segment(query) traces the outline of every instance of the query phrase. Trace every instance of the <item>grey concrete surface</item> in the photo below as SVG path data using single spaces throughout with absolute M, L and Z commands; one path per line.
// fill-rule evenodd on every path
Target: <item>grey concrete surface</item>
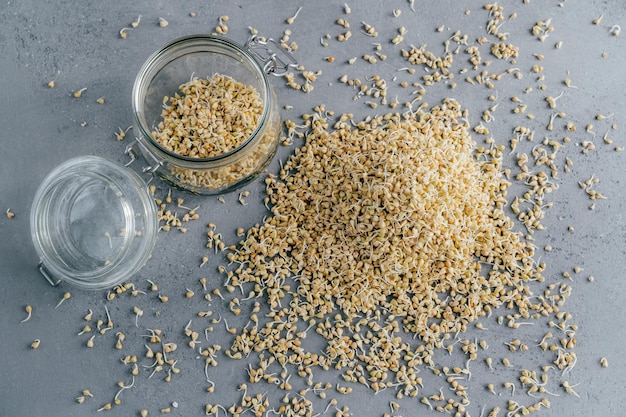
M 228 15 L 229 37 L 243 44 L 252 26 L 266 37 L 280 38 L 287 28 L 298 45 L 295 57 L 306 69 L 323 71 L 310 94 L 289 89 L 282 78 L 271 78 L 278 94 L 284 118 L 294 120 L 320 103 L 339 113 L 352 112 L 356 119 L 390 110 L 381 106 L 371 110 L 364 97 L 354 101 L 355 90 L 337 81 L 345 73 L 363 80 L 377 73 L 389 81 L 391 94 L 404 104 L 413 89 L 399 87 L 399 82 L 419 80 L 424 73 L 422 66 L 412 75 L 397 69 L 408 66 L 399 53 L 402 47 L 425 44 L 440 54 L 444 40 L 458 30 L 469 35 L 470 44 L 486 34 L 486 1 L 414 1 L 387 1 L 348 1 L 353 13 L 343 14 L 344 1 L 132 1 L 11 0 L 0 3 L 0 353 L 0 416 L 136 416 L 143 407 L 155 416 L 168 406 L 174 416 L 204 415 L 206 403 L 230 406 L 241 398 L 238 385 L 247 381 L 247 360 L 233 361 L 220 353 L 217 367 L 210 370 L 216 392 L 207 394 L 202 360 L 186 344 L 183 329 L 190 319 L 199 330 L 207 325 L 195 316 L 205 305 L 197 279 L 207 277 L 210 288 L 221 287 L 222 279 L 215 268 L 226 261 L 214 255 L 205 267 L 198 267 L 205 248 L 206 223 L 214 222 L 230 244 L 236 242 L 235 227 L 258 224 L 265 214 L 262 177 L 243 188 L 251 192 L 246 207 L 237 202 L 240 189 L 224 195 L 225 205 L 215 198 L 180 194 L 189 206 L 197 206 L 202 220 L 189 225 L 188 233 L 160 233 L 152 259 L 131 281 L 144 291 L 150 278 L 171 301 L 163 304 L 151 292 L 134 298 L 127 294 L 108 302 L 105 292 L 87 292 L 64 285 L 53 289 L 39 274 L 29 226 L 29 211 L 33 196 L 43 177 L 63 160 L 82 155 L 100 155 L 124 164 L 124 150 L 133 135 L 118 143 L 113 133 L 132 124 L 130 94 L 135 75 L 146 58 L 160 46 L 181 35 L 213 32 L 220 15 Z M 624 346 L 626 239 L 626 196 L 623 191 L 624 153 L 616 152 L 614 147 L 625 147 L 626 34 L 611 35 L 614 24 L 626 28 L 626 5 L 620 0 L 589 1 L 519 0 L 504 3 L 506 20 L 501 29 L 511 34 L 507 41 L 520 47 L 517 65 L 524 78 L 505 77 L 493 90 L 463 81 L 474 74 L 464 53 L 455 56 L 455 90 L 443 82 L 428 88 L 424 100 L 434 105 L 444 97 L 455 97 L 469 112 L 472 126 L 479 122 L 482 111 L 494 104 L 486 98 L 497 93 L 499 106 L 488 126 L 497 143 L 507 144 L 516 125 L 532 126 L 536 142 L 569 136 L 572 140 L 559 154 L 558 166 L 564 168 L 566 156 L 574 162 L 570 173 L 560 172 L 559 187 L 549 198 L 555 205 L 547 211 L 546 231 L 536 233 L 537 257 L 547 263 L 547 282 L 564 282 L 563 271 L 571 272 L 573 291 L 565 306 L 577 325 L 577 366 L 566 375 L 552 371 L 550 408 L 539 411 L 542 416 L 618 416 L 626 405 Z M 509 398 L 526 405 L 533 402 L 517 381 L 520 369 L 534 369 L 553 360 L 553 355 L 536 347 L 548 326 L 528 326 L 515 332 L 496 324 L 495 316 L 484 324 L 489 330 L 469 329 L 468 339 L 483 338 L 491 345 L 479 358 L 508 356 L 514 367 L 489 370 L 482 360 L 472 364 L 472 379 L 466 382 L 472 402 L 466 409 L 474 417 L 499 405 L 504 416 Z M 423 368 L 424 388 L 418 398 L 397 400 L 401 409 L 391 413 L 389 403 L 395 398 L 393 388 L 377 395 L 359 385 L 348 397 L 329 390 L 326 401 L 309 394 L 315 405 L 315 414 L 334 415 L 334 408 L 324 412 L 330 398 L 335 398 L 355 416 L 438 415 L 418 400 L 448 389 L 445 381 Z M 181 372 L 165 383 L 163 372 L 150 378 L 144 345 L 147 328 L 159 328 L 179 347 L 175 354 Z M 116 326 L 104 335 L 96 333 L 94 349 L 85 347 L 90 335 L 77 335 L 85 324 L 83 317 L 91 308 L 95 318 L 104 319 L 106 305 Z M 117 381 L 130 382 L 129 368 L 119 360 L 126 355 L 139 355 L 141 371 L 133 388 L 120 394 L 121 405 L 98 412 L 118 392 Z M 600 180 L 596 188 L 607 197 L 589 211 L 591 202 L 577 184 L 595 174 Z M 272 385 L 249 386 L 250 392 L 267 394 L 276 409 L 285 394 Z M 536 21 L 551 19 L 554 30 L 542 43 L 530 32 Z M 531 348 L 528 352 L 506 352 L 503 342 L 515 338 L 525 339 Z M 494 64 L 478 69 L 496 73 L 512 66 L 489 55 L 487 44 L 481 54 Z M 345 30 L 334 22 L 341 16 L 350 21 L 353 38 L 340 44 L 335 38 Z M 387 59 L 372 65 L 359 58 L 375 52 L 373 43 L 381 43 Z M 513 113 L 512 96 L 520 96 L 536 119 Z M 226 348 L 231 338 L 220 323 L 210 338 Z M 298 143 L 280 149 L 269 171 L 274 172 Z M 545 129 L 554 110 L 568 114 L 551 132 Z M 335 384 L 343 381 L 337 373 L 317 371 L 315 378 Z M 465 362 L 461 354 L 438 356 L 441 365 Z M 380 35 L 376 38 L 366 37 L 360 22 L 373 23 Z M 394 47 L 390 42 L 401 25 L 407 28 L 404 42 Z M 215 298 L 210 309 L 227 317 L 228 305 Z M 121 39 L 118 32 L 141 15 L 140 25 Z M 556 110 L 548 109 L 544 97 L 561 95 Z M 126 334 L 123 350 L 114 349 L 116 331 Z M 578 395 L 568 395 L 558 383 L 569 380 Z M 79 405 L 75 400 L 85 388 L 94 394 Z M 595 150 L 583 155 L 581 142 L 594 141 Z M 145 311 L 136 328 L 133 308 L 137 305 Z M 23 323 L 26 304 L 33 305 L 33 318 Z M 501 386 L 506 380 L 516 383 L 515 395 Z M 565 120 L 577 124 L 575 133 L 564 130 Z M 187 301 L 184 288 L 194 288 L 197 296 Z M 291 26 L 284 21 L 301 7 L 300 13 Z M 72 98 L 72 91 L 87 87 L 81 99 Z M 520 149 L 528 153 L 536 143 L 520 143 Z M 294 387 L 305 388 L 305 381 L 293 376 Z M 55 309 L 65 291 L 73 296 Z M 495 384 L 497 396 L 484 387 L 489 381 Z M 34 338 L 42 341 L 37 351 L 29 347 Z M 543 65 L 542 73 L 531 73 L 532 65 Z M 156 180 L 161 196 L 168 186 Z M 319 38 L 332 35 L 325 49 Z M 159 27 L 159 17 L 168 20 L 168 27 Z M 9 207 L 16 217 L 10 219 L 3 214 Z M 596 114 L 611 115 L 607 120 L 595 120 Z M 578 275 L 572 272 L 574 264 L 584 268 Z M 513 186 L 509 198 L 524 188 Z M 607 369 L 600 366 L 602 356 L 608 359 Z M 350 57 L 359 57 L 354 65 L 345 63 Z M 101 95 L 107 101 L 102 106 L 95 101 Z M 604 142 L 605 133 L 614 140 L 611 145 Z M 602 21 L 596 26 L 591 20 L 603 15 Z M 547 243 L 554 248 L 551 252 L 542 251 Z M 569 76 L 572 87 L 563 85 Z M 505 163 L 514 167 L 512 156 Z M 394 8 L 403 12 L 394 18 Z M 54 79 L 55 89 L 46 87 Z M 534 53 L 545 55 L 540 62 Z M 333 55 L 332 64 L 323 58 Z

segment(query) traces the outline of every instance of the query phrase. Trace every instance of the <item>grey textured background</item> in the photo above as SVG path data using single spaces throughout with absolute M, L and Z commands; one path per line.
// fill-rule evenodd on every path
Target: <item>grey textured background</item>
M 81 155 L 99 155 L 124 163 L 124 148 L 133 136 L 117 143 L 114 132 L 131 124 L 130 94 L 134 77 L 144 60 L 159 47 L 179 35 L 212 32 L 220 15 L 230 16 L 228 36 L 243 44 L 252 26 L 265 36 L 277 38 L 288 28 L 299 47 L 294 56 L 308 69 L 323 71 L 310 95 L 288 89 L 281 78 L 273 78 L 281 104 L 294 106 L 282 116 L 293 120 L 322 102 L 338 113 L 353 112 L 356 118 L 389 110 L 368 108 L 363 100 L 353 100 L 354 91 L 336 81 L 344 73 L 363 79 L 377 73 L 389 80 L 398 77 L 391 90 L 404 102 L 409 91 L 398 88 L 398 81 L 418 79 L 420 68 L 412 78 L 396 69 L 407 65 L 398 56 L 399 48 L 425 43 L 438 52 L 444 39 L 457 29 L 474 39 L 485 34 L 485 1 L 416 1 L 414 13 L 408 1 L 351 1 L 352 15 L 343 15 L 343 1 L 324 2 L 282 1 L 103 1 L 2 1 L 0 16 L 0 288 L 0 416 L 75 416 L 96 415 L 135 416 L 142 407 L 159 416 L 159 410 L 177 401 L 171 415 L 204 415 L 204 403 L 232 404 L 241 397 L 235 386 L 246 381 L 245 362 L 219 357 L 219 366 L 211 371 L 217 386 L 215 393 L 207 395 L 202 363 L 186 345 L 182 329 L 191 318 L 199 330 L 203 326 L 194 314 L 207 306 L 199 295 L 189 301 L 183 297 L 186 286 L 200 293 L 198 278 L 207 276 L 211 288 L 219 287 L 222 279 L 214 268 L 225 261 L 216 256 L 201 270 L 198 265 L 205 250 L 206 223 L 213 221 L 229 243 L 237 241 L 233 229 L 258 224 L 264 216 L 262 178 L 244 187 L 251 192 L 248 206 L 237 204 L 238 190 L 224 196 L 226 205 L 214 198 L 182 195 L 189 206 L 200 205 L 201 220 L 189 225 L 189 233 L 160 234 L 152 259 L 132 281 L 141 289 L 147 289 L 146 278 L 155 281 L 171 301 L 162 305 L 153 293 L 135 299 L 126 295 L 108 303 L 104 292 L 87 292 L 67 287 L 51 288 L 36 271 L 37 258 L 30 239 L 29 210 L 36 188 L 47 173 L 64 160 Z M 566 306 L 578 325 L 577 365 L 567 378 L 581 398 L 567 394 L 557 385 L 550 410 L 541 410 L 541 416 L 618 416 L 626 403 L 623 385 L 626 368 L 623 357 L 626 284 L 623 277 L 626 244 L 625 197 L 623 190 L 623 153 L 613 152 L 614 146 L 626 146 L 625 88 L 626 34 L 611 37 L 610 28 L 616 24 L 626 27 L 624 2 L 616 0 L 592 1 L 518 0 L 504 4 L 507 17 L 514 12 L 519 16 L 502 27 L 521 51 L 518 66 L 524 74 L 522 81 L 509 77 L 497 84 L 500 104 L 489 127 L 497 142 L 507 143 L 514 125 L 525 123 L 536 127 L 536 139 L 571 137 L 573 142 L 560 153 L 559 167 L 567 155 L 575 161 L 571 174 L 561 174 L 560 188 L 550 197 L 555 206 L 547 212 L 546 231 L 535 235 L 539 249 L 549 243 L 555 250 L 537 254 L 549 264 L 546 276 L 550 282 L 562 281 L 561 273 L 579 264 L 585 271 L 573 276 L 573 293 Z M 469 412 L 476 417 L 484 405 L 503 407 L 510 394 L 499 384 L 514 379 L 520 369 L 536 367 L 550 358 L 535 347 L 526 355 L 505 352 L 501 342 L 517 337 L 535 343 L 548 328 L 526 328 L 514 334 L 490 321 L 488 331 L 468 336 L 488 339 L 494 359 L 506 354 L 516 367 L 490 371 L 481 363 L 472 364 Z M 176 353 L 181 371 L 169 384 L 143 370 L 132 389 L 122 393 L 122 405 L 98 414 L 97 409 L 114 398 L 117 380 L 130 381 L 128 369 L 118 360 L 126 354 L 142 355 L 145 328 L 160 328 L 180 347 Z M 455 91 L 443 84 L 429 88 L 425 100 L 432 104 L 449 95 L 469 109 L 471 123 L 476 124 L 492 90 L 468 84 L 457 74 Z M 389 411 L 390 391 L 373 397 L 372 392 L 357 386 L 350 397 L 331 393 L 356 416 L 378 416 Z M 107 304 L 117 328 L 96 338 L 96 348 L 86 349 L 87 335 L 76 336 L 84 324 L 82 317 L 91 307 L 95 317 L 102 318 Z M 551 111 L 542 98 L 562 93 L 558 107 L 579 129 L 567 134 L 561 125 L 551 133 L 545 130 Z M 589 212 L 589 201 L 577 184 L 595 174 L 600 180 L 597 189 L 608 197 Z M 350 21 L 353 38 L 343 44 L 331 39 L 329 48 L 320 46 L 320 37 L 344 31 L 334 21 L 343 16 Z M 360 59 L 351 67 L 346 64 L 347 58 L 373 53 L 372 42 L 380 42 L 389 59 L 373 66 Z M 534 22 L 551 18 L 555 30 L 544 43 L 529 35 Z M 537 119 L 532 122 L 513 114 L 510 96 L 521 96 Z M 403 400 L 398 415 L 427 415 L 429 409 L 417 400 Z M 424 369 L 425 395 L 436 394 L 445 383 Z M 529 67 L 537 63 L 544 66 L 546 92 L 541 92 Z M 372 23 L 381 34 L 375 40 L 361 34 L 360 21 Z M 408 29 L 404 43 L 395 48 L 389 42 L 401 24 Z M 613 145 L 603 144 L 602 137 L 612 123 L 618 124 Z M 140 16 L 141 24 L 121 40 L 117 32 Z M 294 147 L 280 147 L 270 171 L 292 152 Z M 593 139 L 597 150 L 583 156 L 578 143 Z M 252 387 L 276 399 L 284 395 L 273 386 Z M 117 330 L 127 333 L 123 351 L 113 349 Z M 218 325 L 214 339 L 227 348 L 229 335 Z M 74 399 L 87 387 L 95 395 L 80 406 Z M 132 311 L 135 304 L 146 311 L 136 329 Z M 315 375 L 334 384 L 341 380 L 336 374 L 319 372 Z M 531 399 L 519 387 L 512 399 L 529 404 Z M 32 320 L 22 323 L 26 303 L 34 307 Z M 486 382 L 496 382 L 498 397 L 484 390 Z M 456 58 L 455 70 L 468 66 L 462 53 Z M 64 292 L 70 290 L 73 297 L 54 309 Z M 302 10 L 292 26 L 284 23 L 302 5 Z M 88 87 L 81 99 L 71 97 L 72 90 Z M 211 308 L 217 313 L 228 308 L 215 300 Z M 28 348 L 35 337 L 42 340 L 38 351 Z M 598 113 L 615 115 L 605 121 L 593 120 Z M 568 70 L 575 89 L 563 86 Z M 463 359 L 440 356 L 441 365 Z M 317 400 L 316 412 L 323 412 L 327 401 Z M 603 370 L 598 362 L 605 356 L 611 365 Z M 169 21 L 167 28 L 158 27 L 159 16 Z M 8 207 L 16 214 L 12 220 L 3 215 Z M 534 52 L 546 55 L 540 63 L 531 56 Z M 397 19 L 390 14 L 395 7 L 403 11 Z M 604 15 L 601 25 L 592 25 L 592 19 Z M 594 123 L 595 137 L 583 127 Z M 499 61 L 487 70 L 508 67 Z M 101 95 L 107 100 L 103 106 L 94 101 Z M 45 87 L 49 80 L 56 80 L 55 89 Z M 532 94 L 522 94 L 527 86 L 535 88 Z M 331 54 L 336 58 L 333 64 L 323 59 Z M 157 181 L 161 194 L 168 188 Z M 434 30 L 445 24 L 444 34 Z M 553 47 L 560 39 L 563 48 Z

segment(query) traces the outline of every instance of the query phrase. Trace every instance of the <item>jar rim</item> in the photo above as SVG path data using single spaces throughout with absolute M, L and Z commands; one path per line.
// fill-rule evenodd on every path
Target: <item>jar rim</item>
M 177 38 L 161 47 L 148 57 L 139 71 L 135 79 L 132 92 L 132 105 L 135 122 L 141 134 L 145 138 L 159 150 L 173 159 L 188 162 L 217 162 L 236 154 L 249 145 L 262 131 L 270 113 L 271 86 L 264 68 L 255 56 L 241 44 L 223 36 L 208 34 L 195 34 Z M 150 74 L 154 75 L 172 61 L 162 59 L 182 46 L 191 45 L 221 46 L 231 50 L 245 57 L 254 68 L 262 81 L 263 109 L 258 122 L 254 130 L 245 140 L 232 150 L 214 156 L 201 158 L 182 155 L 166 149 L 153 139 L 151 133 L 144 125 L 140 106 L 143 107 L 144 94 L 153 79 L 148 79 Z M 192 51 L 187 54 L 195 53 L 199 51 Z

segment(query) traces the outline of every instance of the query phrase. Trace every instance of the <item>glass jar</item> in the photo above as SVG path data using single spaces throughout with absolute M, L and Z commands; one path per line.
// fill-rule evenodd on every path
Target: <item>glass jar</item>
M 295 63 L 290 54 L 282 52 L 280 47 L 252 36 L 244 47 L 226 38 L 208 35 L 195 35 L 177 39 L 152 54 L 141 68 L 135 80 L 132 95 L 132 105 L 134 117 L 133 129 L 137 140 L 126 150 L 134 159 L 139 152 L 148 164 L 143 171 L 154 173 L 175 186 L 199 194 L 214 194 L 221 193 L 242 185 L 255 177 L 267 167 L 276 151 L 281 124 L 280 113 L 275 92 L 268 80 L 268 73 L 280 75 Z M 178 87 L 194 78 L 206 79 L 216 74 L 230 77 L 238 82 L 251 86 L 259 93 L 263 108 L 258 122 L 250 135 L 235 148 L 215 156 L 204 158 L 183 156 L 164 148 L 153 137 L 152 133 L 162 120 L 164 97 L 173 95 L 179 91 Z
M 35 248 L 40 258 L 39 269 L 53 286 L 65 281 L 85 289 L 102 289 L 112 287 L 129 278 L 141 268 L 149 258 L 155 244 L 158 227 L 157 209 L 144 181 L 134 171 L 103 158 L 92 156 L 85 156 L 68 160 L 49 173 L 36 192 L 31 210 L 31 232 Z

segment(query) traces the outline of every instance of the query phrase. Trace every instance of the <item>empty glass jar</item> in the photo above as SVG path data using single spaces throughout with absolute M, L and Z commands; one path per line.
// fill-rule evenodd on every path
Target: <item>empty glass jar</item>
M 145 183 L 134 171 L 103 158 L 92 156 L 86 156 L 68 160 L 49 173 L 36 192 L 31 211 L 31 232 L 35 248 L 40 258 L 39 271 L 55 286 L 63 280 L 85 289 L 102 289 L 112 287 L 129 278 L 141 268 L 149 258 L 155 244 L 158 225 L 158 220 L 155 203 L 150 196 Z

